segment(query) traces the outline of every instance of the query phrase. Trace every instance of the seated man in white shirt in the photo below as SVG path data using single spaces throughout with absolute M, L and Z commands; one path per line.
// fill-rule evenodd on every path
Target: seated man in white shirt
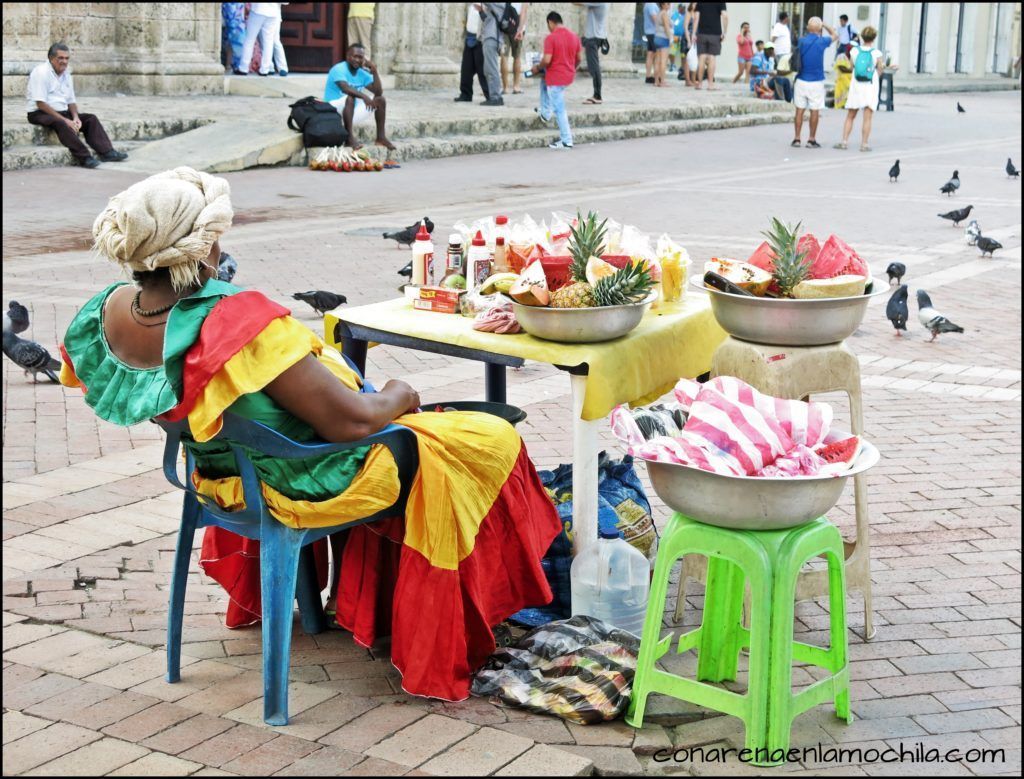
M 99 167 L 100 161 L 113 162 L 125 160 L 127 153 L 115 150 L 99 120 L 95 115 L 79 113 L 69 66 L 70 55 L 68 46 L 62 43 L 54 43 L 48 51 L 49 62 L 36 66 L 30 74 L 26 91 L 28 118 L 30 123 L 53 129 L 63 145 L 69 149 L 79 164 L 88 168 Z M 99 160 L 91 155 L 86 143 L 97 153 Z M 85 144 L 79 137 L 79 132 L 85 135 Z

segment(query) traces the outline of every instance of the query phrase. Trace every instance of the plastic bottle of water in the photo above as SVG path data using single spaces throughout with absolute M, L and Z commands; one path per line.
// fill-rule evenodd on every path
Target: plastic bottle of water
M 641 636 L 649 592 L 650 563 L 643 554 L 619 537 L 618 531 L 601 531 L 598 541 L 575 557 L 570 570 L 572 607 L 573 614 L 592 616 L 637 636 Z

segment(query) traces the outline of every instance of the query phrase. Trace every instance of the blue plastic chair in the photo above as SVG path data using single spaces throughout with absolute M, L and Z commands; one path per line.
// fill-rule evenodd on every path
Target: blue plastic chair
M 393 424 L 355 443 L 296 443 L 265 425 L 225 412 L 222 430 L 215 439 L 230 445 L 243 486 L 245 509 L 228 513 L 178 478 L 179 449 L 184 443 L 187 481 L 196 468 L 188 443 L 192 440 L 187 421 L 172 423 L 155 420 L 167 433 L 163 467 L 166 478 L 185 492 L 169 598 L 166 680 L 170 683 L 180 682 L 180 656 L 186 584 L 195 532 L 200 528 L 216 526 L 260 542 L 264 700 L 264 721 L 271 726 L 288 724 L 288 681 L 294 600 L 298 600 L 303 628 L 308 633 L 321 633 L 326 626 L 310 544 L 340 530 L 404 513 L 405 505 L 418 465 L 416 437 L 410 429 Z M 390 450 L 398 466 L 401 488 L 394 506 L 358 521 L 332 527 L 294 530 L 275 519 L 266 507 L 257 473 L 242 446 L 275 458 L 297 459 L 343 451 L 372 444 L 382 444 Z M 372 384 L 365 383 L 363 392 L 373 392 Z

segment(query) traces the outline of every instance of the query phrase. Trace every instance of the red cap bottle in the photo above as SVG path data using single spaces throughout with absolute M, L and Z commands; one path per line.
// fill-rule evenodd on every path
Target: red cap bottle
M 486 241 L 482 235 L 482 231 L 478 230 L 472 241 L 472 246 L 486 246 Z
M 420 226 L 415 238 L 419 241 L 430 241 L 431 237 L 430 233 L 426 230 L 425 222 L 421 222 Z

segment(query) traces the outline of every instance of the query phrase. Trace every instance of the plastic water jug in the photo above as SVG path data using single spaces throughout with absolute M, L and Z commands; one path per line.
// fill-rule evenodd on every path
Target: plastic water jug
M 575 557 L 570 569 L 572 609 L 574 615 L 592 616 L 637 636 L 641 636 L 649 592 L 650 563 L 642 553 L 620 538 L 617 531 L 602 531 L 598 540 Z

